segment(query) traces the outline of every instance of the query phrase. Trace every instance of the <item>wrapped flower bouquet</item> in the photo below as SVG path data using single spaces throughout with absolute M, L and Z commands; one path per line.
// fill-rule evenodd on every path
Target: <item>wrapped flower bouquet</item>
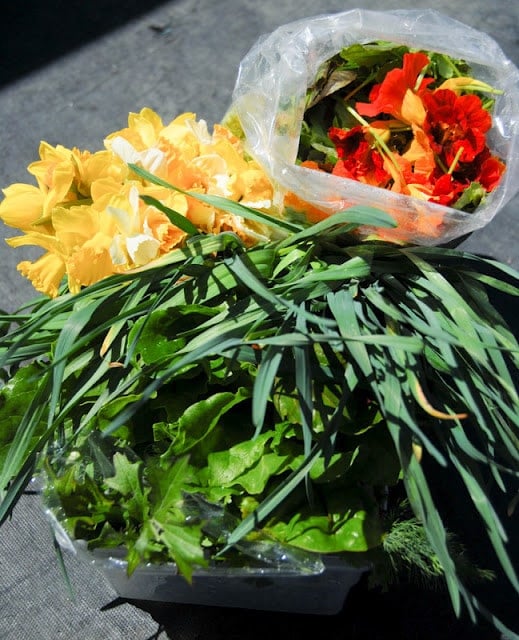
M 359 9 L 284 25 L 258 42 L 243 60 L 227 118 L 231 124 L 236 116 L 251 152 L 275 181 L 278 194 L 295 193 L 292 203 L 321 217 L 357 204 L 369 204 L 390 213 L 400 224 L 389 236 L 392 240 L 428 245 L 445 244 L 484 226 L 515 193 L 519 158 L 517 143 L 519 88 L 518 71 L 489 36 L 431 10 L 374 12 Z M 315 160 L 328 169 L 315 176 L 309 174 Z M 371 147 L 370 166 L 364 159 L 354 167 L 367 147 Z M 356 149 L 347 160 L 341 156 L 346 146 Z M 496 177 L 502 171 L 501 162 L 508 167 L 496 185 Z M 328 129 L 332 126 L 344 133 L 335 132 L 330 141 Z M 456 206 L 455 199 L 470 187 Z M 362 235 L 372 235 L 372 229 L 365 229 Z M 328 167 L 340 159 L 334 171 Z M 491 104 L 492 123 L 487 113 Z M 373 185 L 385 187 L 374 191 Z
M 17 313 L 3 315 L 0 351 L 4 382 L 0 395 L 0 520 L 5 520 L 34 474 L 43 476 L 46 509 L 61 539 L 123 556 L 130 575 L 141 565 L 173 563 L 188 582 L 201 567 L 268 567 L 310 576 L 324 571 L 323 559 L 332 556 L 370 572 L 375 584 L 414 576 L 446 583 L 456 612 L 486 613 L 470 585 L 499 571 L 519 591 L 518 579 L 510 553 L 506 516 L 490 496 L 497 487 L 514 511 L 519 469 L 519 401 L 514 379 L 519 359 L 518 341 L 487 297 L 489 288 L 510 296 L 519 294 L 519 275 L 507 266 L 441 245 L 485 225 L 515 192 L 518 175 L 517 138 L 518 72 L 487 37 L 433 13 L 356 11 L 295 23 L 260 41 L 243 62 L 230 110 L 213 131 L 189 112 L 167 124 L 150 108 L 129 115 L 128 126 L 107 136 L 103 149 L 92 152 L 41 143 L 39 159 L 28 167 L 37 184 L 15 183 L 4 190 L 0 218 L 22 234 L 7 241 L 12 246 L 37 245 L 44 254 L 18 267 L 41 294 Z M 456 478 L 475 528 L 486 533 L 493 551 L 492 566 L 480 566 L 466 541 L 452 529 L 434 483 L 448 474 Z M 489 66 L 478 56 L 483 42 Z

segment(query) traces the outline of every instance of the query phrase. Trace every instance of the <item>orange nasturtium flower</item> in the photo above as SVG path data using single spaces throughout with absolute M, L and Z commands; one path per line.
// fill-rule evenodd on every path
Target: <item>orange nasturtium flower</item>
M 357 103 L 356 108 L 361 116 L 378 116 L 385 113 L 401 121 L 402 125 L 409 125 L 412 137 L 407 149 L 400 155 L 397 149 L 386 150 L 384 166 L 394 175 L 393 190 L 450 206 L 472 182 L 480 182 L 487 192 L 495 188 L 504 169 L 504 164 L 490 154 L 485 137 L 492 124 L 490 113 L 484 108 L 480 96 L 473 94 L 461 94 L 466 89 L 490 90 L 490 86 L 471 78 L 457 78 L 446 81 L 436 88 L 430 88 L 434 78 L 421 77 L 429 62 L 428 56 L 421 52 L 404 54 L 402 68 L 389 71 L 383 81 L 371 89 L 369 103 Z M 363 127 L 366 135 L 372 130 L 373 124 Z M 329 136 L 332 140 L 336 134 L 333 128 Z M 398 167 L 397 175 L 391 169 L 391 165 Z
M 420 53 L 406 53 L 403 57 L 403 66 L 392 70 L 387 73 L 382 83 L 373 86 L 370 95 L 370 101 L 366 103 L 356 103 L 356 109 L 360 115 L 374 117 L 382 113 L 391 115 L 398 120 L 410 124 L 422 125 L 425 117 L 425 110 L 420 96 L 427 87 L 434 80 L 430 78 L 424 78 L 417 84 L 420 74 L 430 62 L 427 54 Z
M 53 297 L 57 295 L 62 279 L 66 277 L 69 290 L 73 293 L 109 275 L 145 265 L 182 244 L 186 234 L 172 224 L 165 214 L 144 202 L 140 196 L 148 195 L 157 199 L 164 205 L 187 217 L 204 233 L 216 233 L 222 230 L 232 230 L 250 245 L 269 237 L 269 227 L 223 212 L 173 190 L 157 186 L 139 178 L 129 170 L 128 163 L 139 164 L 154 174 L 185 190 L 223 196 L 272 213 L 272 185 L 260 167 L 245 155 L 240 141 L 222 126 L 216 125 L 211 135 L 204 121 L 196 121 L 195 115 L 187 112 L 165 126 L 159 115 L 150 109 L 143 109 L 139 114 L 129 114 L 128 127 L 109 135 L 105 141 L 105 149 L 94 153 L 41 143 L 40 160 L 29 165 L 29 171 L 36 179 L 38 185 L 14 184 L 3 190 L 5 198 L 0 204 L 0 219 L 25 234 L 6 240 L 12 246 L 36 245 L 44 250 L 43 256 L 34 261 L 21 261 L 18 270 L 31 281 L 36 289 Z

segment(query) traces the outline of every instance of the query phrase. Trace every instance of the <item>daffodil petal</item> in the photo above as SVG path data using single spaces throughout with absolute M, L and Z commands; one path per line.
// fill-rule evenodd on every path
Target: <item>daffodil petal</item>
M 159 251 L 160 243 L 157 239 L 145 234 L 140 234 L 126 238 L 126 247 L 129 255 L 135 265 L 140 266 L 146 264 L 157 257 Z
M 99 246 L 85 246 L 76 252 L 67 262 L 67 271 L 69 279 L 69 284 L 75 281 L 78 285 L 87 286 L 96 282 L 116 272 L 117 270 L 112 261 L 109 250 Z
M 34 262 L 26 261 L 20 262 L 17 267 L 18 271 L 30 280 L 35 289 L 52 297 L 57 297 L 60 284 L 62 279 L 65 274 L 65 263 L 61 257 L 53 253 L 46 253 Z
M 127 140 L 122 137 L 116 137 L 110 142 L 112 151 L 124 162 L 128 164 L 130 163 L 139 164 L 152 173 L 157 172 L 164 160 L 164 154 L 159 148 L 152 148 L 139 152 Z
M 113 217 L 121 231 L 128 236 L 132 231 L 133 227 L 133 223 L 132 216 L 128 212 L 123 209 L 113 206 L 108 206 L 106 210 L 107 214 Z

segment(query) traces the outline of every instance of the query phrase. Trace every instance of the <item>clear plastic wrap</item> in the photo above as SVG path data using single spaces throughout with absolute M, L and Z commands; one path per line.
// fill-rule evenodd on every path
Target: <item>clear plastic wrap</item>
M 400 10 L 380 12 L 356 9 L 350 11 L 305 19 L 282 26 L 256 43 L 242 61 L 228 115 L 238 119 L 245 135 L 247 150 L 266 170 L 276 185 L 279 202 L 288 191 L 310 206 L 329 214 L 360 204 L 377 207 L 395 216 L 399 223 L 394 239 L 424 245 L 447 243 L 486 225 L 519 189 L 519 71 L 491 37 L 433 10 Z M 499 185 L 472 214 L 296 165 L 296 160 L 307 89 L 312 83 L 321 64 L 349 45 L 387 39 L 413 48 L 439 52 L 466 60 L 472 69 L 471 75 L 502 91 L 496 98 L 493 116 L 493 126 L 488 137 L 489 147 L 508 165 Z M 364 229 L 365 236 L 374 230 Z

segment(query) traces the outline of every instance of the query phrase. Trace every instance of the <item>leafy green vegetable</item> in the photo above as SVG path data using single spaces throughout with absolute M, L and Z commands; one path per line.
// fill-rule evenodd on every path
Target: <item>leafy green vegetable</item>
M 472 615 L 481 609 L 458 570 L 444 515 L 431 490 L 437 474 L 451 468 L 458 474 L 471 515 L 486 528 L 497 566 L 517 587 L 517 577 L 509 554 L 506 525 L 489 498 L 490 490 L 506 491 L 519 474 L 519 400 L 512 376 L 519 364 L 519 345 L 485 294 L 488 286 L 517 296 L 519 277 L 511 268 L 458 251 L 430 248 L 405 248 L 379 243 L 352 244 L 350 233 L 360 225 L 392 225 L 389 216 L 368 208 L 352 208 L 310 228 L 302 226 L 264 246 L 246 249 L 235 236 L 193 237 L 183 248 L 134 273 L 106 279 L 75 295 L 37 303 L 33 314 L 20 316 L 18 327 L 0 338 L 1 365 L 14 371 L 1 393 L 0 417 L 2 515 L 7 516 L 39 458 L 49 478 L 48 502 L 73 537 L 86 539 L 91 548 L 125 546 L 130 572 L 141 562 L 175 562 L 188 579 L 195 567 L 220 557 L 243 561 L 260 540 L 264 560 L 277 545 L 310 553 L 343 553 L 367 563 L 381 551 L 389 530 L 387 514 L 406 495 L 459 611 L 462 601 Z M 49 361 L 27 365 L 27 352 Z

